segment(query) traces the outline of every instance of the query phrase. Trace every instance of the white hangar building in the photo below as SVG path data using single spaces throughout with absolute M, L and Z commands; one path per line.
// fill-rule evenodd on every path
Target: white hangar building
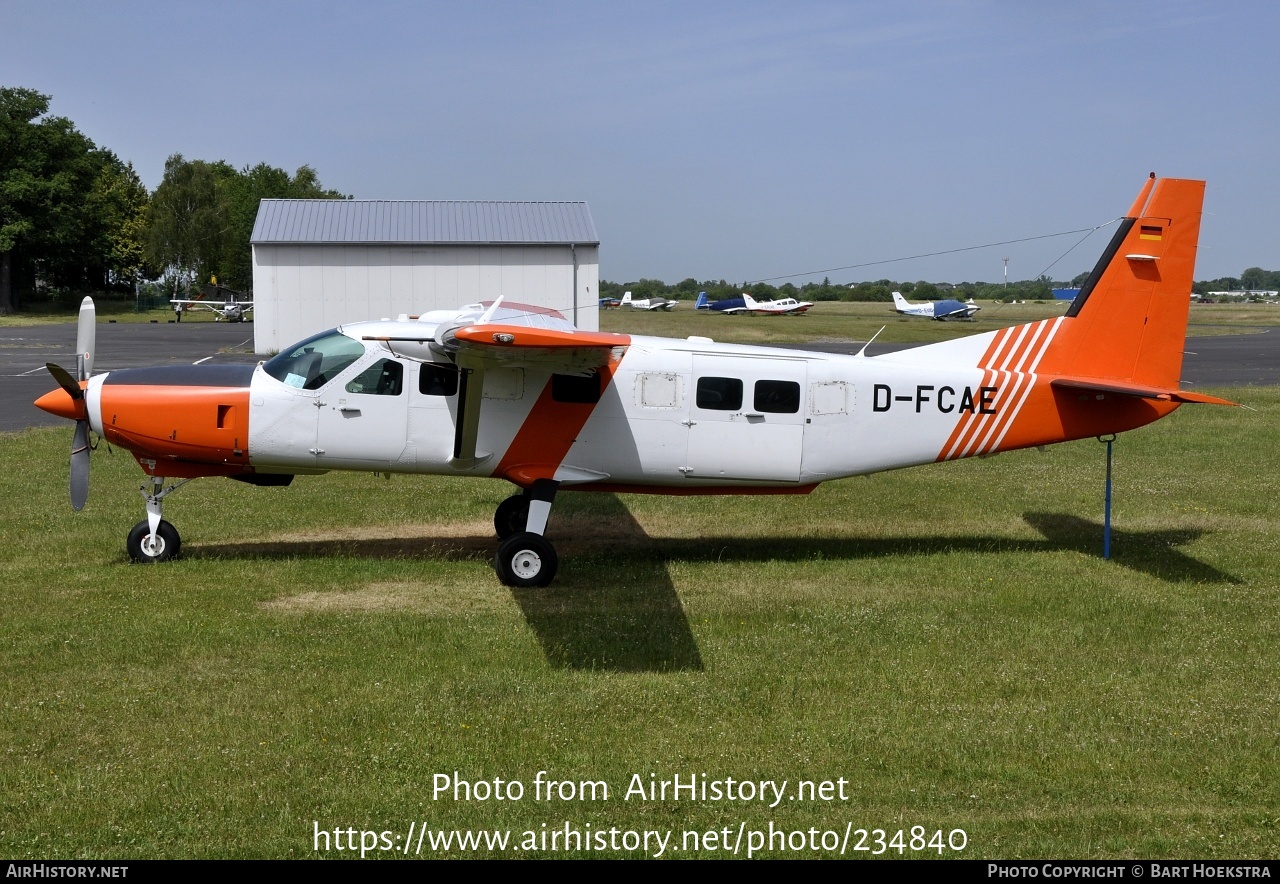
M 598 330 L 599 239 L 586 202 L 410 201 L 262 199 L 252 235 L 255 351 L 274 352 L 310 335 L 339 324 L 450 308 L 498 298 L 553 307 L 584 330 Z

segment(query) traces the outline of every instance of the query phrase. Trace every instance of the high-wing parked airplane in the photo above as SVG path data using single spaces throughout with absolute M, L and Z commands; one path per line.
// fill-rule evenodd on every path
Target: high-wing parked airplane
M 619 306 L 637 309 L 671 311 L 678 305 L 680 301 L 656 297 L 644 299 L 633 299 L 630 291 L 625 291 Z
M 892 292 L 896 311 L 901 314 L 939 320 L 958 320 L 969 319 L 982 308 L 969 299 L 966 303 L 955 300 L 944 300 L 914 304 L 906 300 L 899 291 Z
M 217 321 L 241 322 L 246 318 L 246 314 L 252 312 L 254 304 L 252 300 L 244 300 L 242 294 L 217 285 L 207 285 L 199 298 L 189 299 L 170 299 L 171 303 L 180 320 L 183 311 L 209 311 L 215 313 Z
M 496 574 L 509 586 L 546 586 L 557 571 L 558 555 L 544 535 L 558 490 L 623 491 L 676 494 L 807 493 L 824 480 L 1121 432 L 1164 418 L 1185 402 L 1231 404 L 1223 399 L 1178 389 L 1205 184 L 1151 176 L 1065 316 L 875 357 L 853 356 L 576 330 L 555 310 L 499 302 L 425 314 L 421 319 L 356 323 L 319 333 L 256 366 L 199 365 L 117 370 L 93 376 L 93 303 L 82 309 L 76 376 L 50 363 L 58 387 L 36 405 L 77 422 L 71 459 L 71 499 L 77 510 L 87 499 L 90 431 L 131 452 L 143 470 L 147 518 L 129 532 L 128 554 L 140 563 L 168 560 L 180 549 L 179 533 L 162 515 L 163 499 L 191 478 L 221 475 L 260 485 L 288 485 L 294 476 L 336 469 L 490 477 L 507 480 L 520 490 L 496 509 Z

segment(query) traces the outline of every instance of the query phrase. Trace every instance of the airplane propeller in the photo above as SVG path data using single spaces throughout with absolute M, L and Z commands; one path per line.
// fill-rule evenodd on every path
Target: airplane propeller
M 76 425 L 70 458 L 70 473 L 69 490 L 72 507 L 76 512 L 83 508 L 87 500 L 89 488 L 90 429 L 84 391 L 79 384 L 88 380 L 92 369 L 96 340 L 96 309 L 91 297 L 85 297 L 80 307 L 77 336 L 77 377 L 73 377 L 67 370 L 54 363 L 47 363 L 46 367 L 57 383 L 71 397 Z

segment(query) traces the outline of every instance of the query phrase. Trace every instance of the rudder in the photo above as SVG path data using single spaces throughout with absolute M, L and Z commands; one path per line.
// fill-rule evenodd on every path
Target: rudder
M 1069 310 L 1039 369 L 1042 374 L 1113 379 L 1176 390 L 1179 384 L 1205 188 L 1203 180 L 1157 179 L 1152 175 Z

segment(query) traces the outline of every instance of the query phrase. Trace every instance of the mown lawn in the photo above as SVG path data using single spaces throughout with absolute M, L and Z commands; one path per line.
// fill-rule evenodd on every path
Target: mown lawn
M 138 469 L 124 452 L 96 451 L 90 505 L 77 515 L 66 504 L 68 428 L 0 437 L 0 577 L 6 641 L 0 647 L 0 851 L 10 857 L 312 857 L 316 827 L 407 833 L 409 824 L 538 832 L 565 827 L 664 831 L 747 829 L 965 831 L 964 857 L 1273 857 L 1280 853 L 1280 690 L 1280 480 L 1272 465 L 1280 388 L 1217 390 L 1257 410 L 1190 407 L 1117 442 L 1114 560 L 1100 559 L 1104 446 L 1092 441 L 830 483 L 806 497 L 688 498 L 562 494 L 550 528 L 561 554 L 560 576 L 551 590 L 509 591 L 493 577 L 490 516 L 508 488 L 493 482 L 338 474 L 299 478 L 290 489 L 258 489 L 223 480 L 194 481 L 165 504 L 185 540 L 182 560 L 152 568 L 125 564 L 123 536 L 142 515 Z M 781 781 L 845 781 L 846 799 L 757 801 L 623 798 L 636 774 L 644 784 L 673 777 Z M 432 784 L 454 774 L 471 781 L 520 780 L 522 801 L 435 799 Z M 539 770 L 556 780 L 606 782 L 609 799 L 540 800 L 532 794 Z M 764 856 L 823 856 L 830 851 L 774 849 Z M 455 847 L 422 855 L 472 855 Z

